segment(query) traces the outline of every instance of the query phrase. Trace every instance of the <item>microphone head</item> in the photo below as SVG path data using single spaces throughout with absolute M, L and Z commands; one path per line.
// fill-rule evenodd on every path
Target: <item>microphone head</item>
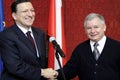
M 55 37 L 50 37 L 49 40 L 51 42 L 55 40 Z

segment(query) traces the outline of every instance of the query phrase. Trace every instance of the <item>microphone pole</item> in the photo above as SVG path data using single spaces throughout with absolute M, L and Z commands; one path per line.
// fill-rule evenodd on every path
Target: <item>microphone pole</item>
M 57 59 L 60 69 L 60 70 L 62 74 L 63 80 L 66 80 L 64 72 L 60 62 L 59 56 L 58 53 L 59 53 L 56 49 L 56 54 L 55 52 L 56 58 Z
M 57 48 L 56 45 L 53 43 L 53 41 L 55 41 L 55 38 L 54 37 L 51 37 L 49 39 L 50 42 L 52 42 L 53 46 L 56 51 L 55 53 L 55 55 L 58 62 L 58 64 L 60 68 L 61 74 L 62 74 L 63 80 L 66 80 L 64 72 L 60 62 L 59 55 L 60 54 L 60 56 L 63 58 L 63 57 L 65 57 L 64 52 L 63 51 L 60 51 L 60 49 L 57 49 L 59 45 L 57 44 Z M 62 56 L 61 54 L 63 54 Z M 56 43 L 57 43 L 57 42 Z

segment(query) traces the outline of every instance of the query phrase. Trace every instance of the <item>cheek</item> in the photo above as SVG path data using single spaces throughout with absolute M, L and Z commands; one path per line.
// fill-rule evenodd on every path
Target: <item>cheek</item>
M 100 30 L 99 29 L 99 33 L 104 34 L 104 33 L 106 29 L 105 28 Z
M 87 30 L 86 33 L 88 35 L 91 33 L 90 30 Z
M 34 18 L 35 17 L 35 13 L 33 13 Z

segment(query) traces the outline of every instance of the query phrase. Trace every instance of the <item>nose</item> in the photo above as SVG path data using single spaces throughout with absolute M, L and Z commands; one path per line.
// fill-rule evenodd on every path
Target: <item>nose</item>
M 94 33 L 95 32 L 95 28 L 91 28 L 91 32 Z

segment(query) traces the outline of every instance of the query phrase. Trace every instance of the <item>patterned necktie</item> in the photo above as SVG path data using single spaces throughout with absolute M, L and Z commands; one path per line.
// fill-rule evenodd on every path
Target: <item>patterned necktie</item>
M 93 53 L 96 60 L 98 60 L 98 59 L 100 55 L 99 50 L 98 52 L 97 46 L 100 45 L 96 42 L 94 45 L 94 48 Z
M 29 31 L 25 34 L 27 34 L 27 36 L 31 43 L 35 51 L 36 51 L 35 43 L 33 37 L 32 39 L 31 32 Z

